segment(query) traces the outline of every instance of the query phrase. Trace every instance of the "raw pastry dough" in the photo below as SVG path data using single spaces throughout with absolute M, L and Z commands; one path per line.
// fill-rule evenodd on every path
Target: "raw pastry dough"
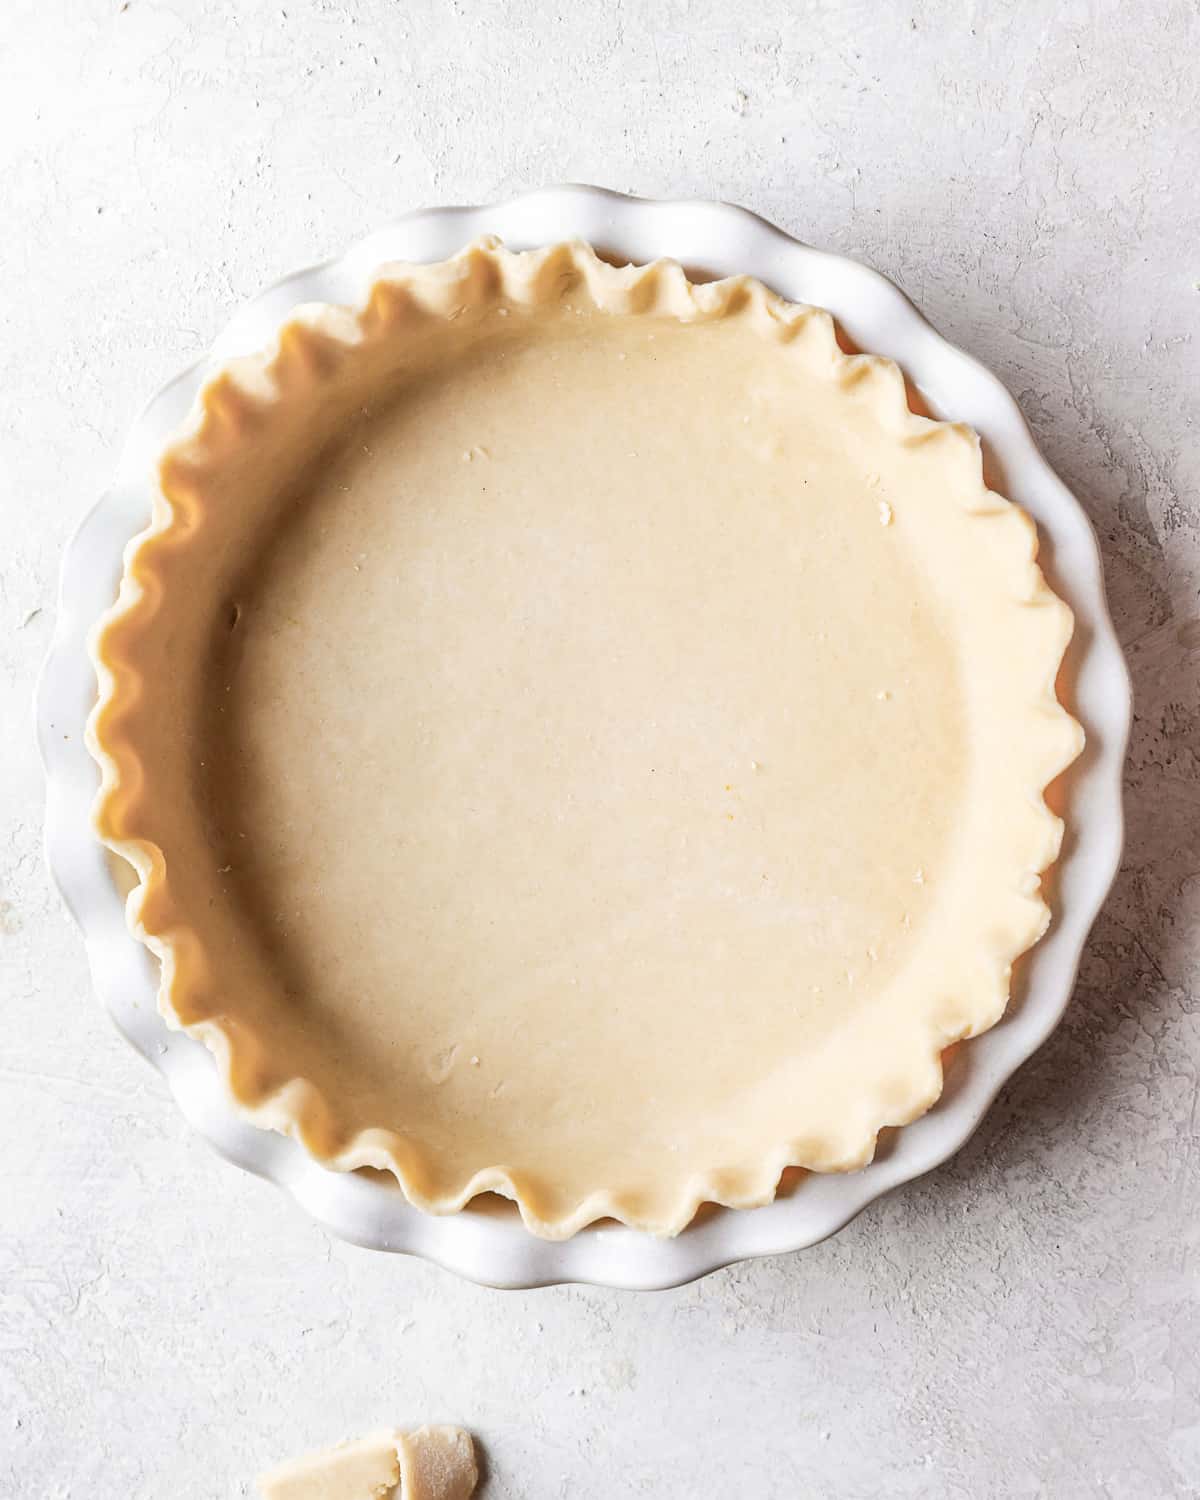
M 397 1430 L 387 1431 L 313 1455 L 294 1460 L 257 1479 L 262 1500 L 394 1500 L 468 1500 L 479 1478 L 470 1434 L 454 1427 L 423 1427 L 410 1433 Z
M 912 414 L 895 365 L 841 352 L 828 314 L 786 304 L 745 278 L 696 287 L 671 263 L 614 269 L 577 244 L 517 256 L 487 242 L 440 266 L 385 268 L 363 309 L 305 308 L 267 356 L 235 362 L 212 379 L 190 424 L 164 455 L 153 523 L 129 551 L 119 599 L 94 643 L 101 690 L 89 740 L 103 770 L 97 830 L 138 872 L 131 925 L 163 961 L 163 1013 L 209 1044 L 240 1107 L 336 1166 L 390 1168 L 419 1207 L 449 1213 L 488 1188 L 514 1196 L 531 1230 L 558 1238 L 605 1214 L 660 1234 L 681 1230 L 704 1199 L 741 1207 L 769 1201 L 785 1166 L 848 1171 L 869 1161 L 879 1129 L 919 1116 L 941 1093 L 943 1048 L 992 1025 L 1005 1010 L 1013 959 L 1039 938 L 1049 914 L 1038 887 L 1063 831 L 1041 791 L 1078 754 L 1082 733 L 1054 696 L 1072 616 L 1042 580 L 1030 519 L 985 486 L 974 434 Z

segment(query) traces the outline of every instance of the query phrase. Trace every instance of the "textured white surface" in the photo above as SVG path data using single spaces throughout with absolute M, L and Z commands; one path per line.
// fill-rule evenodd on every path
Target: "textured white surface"
M 0 539 L 0 1399 L 0 1493 L 27 1496 L 227 1496 L 267 1461 L 379 1424 L 459 1419 L 483 1437 L 495 1496 L 647 1494 L 1148 1497 L 1200 1494 L 1200 1145 L 1196 992 L 1200 982 L 1200 446 L 1196 442 L 1200 25 L 1191 4 L 757 5 L 746 20 L 709 3 L 563 8 L 559 17 L 531 4 L 9 2 L 0 44 Z M 897 278 L 950 337 L 986 360 L 1018 394 L 1044 448 L 1097 520 L 1139 700 L 1130 774 L 1128 858 L 1063 1029 L 1017 1079 L 956 1162 L 874 1208 L 829 1245 L 649 1297 L 579 1289 L 498 1295 L 424 1266 L 335 1245 L 271 1190 L 213 1157 L 91 1000 L 80 945 L 40 866 L 40 785 L 27 714 L 64 538 L 111 468 L 114 447 L 146 395 L 203 348 L 235 303 L 274 276 L 423 201 L 478 200 L 562 177 L 744 201 L 815 243 L 860 254 Z

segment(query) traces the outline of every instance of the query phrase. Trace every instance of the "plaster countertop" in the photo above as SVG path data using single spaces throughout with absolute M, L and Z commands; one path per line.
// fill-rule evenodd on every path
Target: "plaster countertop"
M 1200 454 L 1195 425 L 1200 377 L 1200 17 L 1192 4 L 1062 0 L 732 7 L 703 0 L 553 8 L 515 1 L 8 0 L 0 55 L 0 901 L 0 1493 L 21 1499 L 238 1496 L 271 1461 L 382 1425 L 457 1420 L 477 1432 L 488 1453 L 488 1498 L 718 1495 L 859 1500 L 912 1496 L 1174 1497 L 1200 1495 Z M 222 1163 L 185 1124 L 156 1075 L 119 1039 L 91 996 L 82 948 L 40 861 L 41 787 L 28 706 L 50 628 L 63 541 L 104 482 L 126 427 L 151 391 L 199 354 L 242 297 L 416 205 L 484 199 L 571 178 L 655 195 L 710 195 L 745 203 L 813 243 L 860 256 L 892 275 L 947 335 L 988 362 L 1018 396 L 1044 450 L 1094 517 L 1137 693 L 1126 864 L 1089 947 L 1066 1024 L 1004 1092 L 975 1139 L 951 1164 L 872 1208 L 836 1239 L 810 1252 L 735 1268 L 676 1292 L 638 1296 L 579 1288 L 499 1295 L 431 1268 L 334 1243 L 274 1190 Z

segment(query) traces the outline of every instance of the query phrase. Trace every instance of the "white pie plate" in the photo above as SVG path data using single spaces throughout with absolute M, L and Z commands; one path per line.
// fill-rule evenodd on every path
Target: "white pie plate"
M 518 1288 L 573 1280 L 643 1290 L 678 1285 L 736 1260 L 808 1247 L 841 1228 L 873 1199 L 944 1161 L 966 1142 L 1001 1086 L 1049 1035 L 1067 1006 L 1085 939 L 1116 873 L 1122 842 L 1121 779 L 1132 704 L 1127 674 L 1107 608 L 1098 545 L 1086 515 L 1036 449 L 1016 404 L 994 376 L 938 335 L 893 283 L 859 263 L 807 247 L 745 210 L 711 202 L 650 202 L 588 187 L 568 186 L 531 193 L 499 205 L 419 211 L 359 242 L 338 260 L 295 273 L 241 308 L 203 361 L 181 374 L 153 399 L 129 435 L 113 484 L 83 521 L 64 555 L 56 630 L 41 679 L 37 708 L 39 742 L 47 776 L 46 851 L 52 874 L 83 932 L 96 990 L 121 1031 L 165 1077 L 184 1115 L 231 1161 L 278 1184 L 332 1233 L 365 1246 L 419 1255 L 483 1284 Z M 956 1051 L 941 1100 L 925 1117 L 899 1131 L 885 1132 L 874 1163 L 853 1175 L 807 1176 L 788 1194 L 760 1210 L 711 1212 L 672 1241 L 610 1225 L 594 1226 L 559 1244 L 532 1237 L 509 1206 L 486 1200 L 456 1215 L 434 1217 L 411 1207 L 388 1178 L 328 1171 L 290 1139 L 259 1129 L 235 1114 L 205 1047 L 164 1023 L 156 1008 L 157 965 L 125 927 L 122 874 L 90 832 L 89 811 L 99 780 L 82 735 L 97 687 L 85 645 L 91 626 L 115 596 L 125 543 L 147 523 L 154 457 L 188 411 L 213 363 L 266 346 L 275 327 L 301 302 L 358 303 L 382 262 L 440 260 L 483 233 L 496 233 L 513 249 L 579 236 L 622 260 L 675 257 L 696 275 L 753 274 L 790 300 L 825 306 L 859 347 L 897 360 L 935 415 L 965 421 L 982 434 L 992 485 L 1027 509 L 1040 526 L 1046 574 L 1075 612 L 1076 629 L 1067 664 L 1073 710 L 1087 729 L 1087 748 L 1066 784 L 1068 824 L 1052 930 L 1022 965 L 1015 999 L 1000 1025 Z

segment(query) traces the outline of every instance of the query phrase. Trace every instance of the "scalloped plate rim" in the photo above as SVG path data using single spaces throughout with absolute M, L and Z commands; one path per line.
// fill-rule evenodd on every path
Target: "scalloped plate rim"
M 1084 510 L 1042 457 L 1014 398 L 980 362 L 944 339 L 888 277 L 847 257 L 809 247 L 748 209 L 703 199 L 654 200 L 576 184 L 537 190 L 497 204 L 416 210 L 359 240 L 342 255 L 288 274 L 239 307 L 206 354 L 164 385 L 134 420 L 111 484 L 86 514 L 64 550 L 54 633 L 36 692 L 37 738 L 47 781 L 45 852 L 51 876 L 84 935 L 94 987 L 120 1032 L 164 1075 L 182 1112 L 224 1157 L 285 1189 L 309 1215 L 338 1237 L 362 1246 L 421 1256 L 482 1285 L 517 1288 L 576 1282 L 645 1290 L 677 1286 L 737 1261 L 812 1246 L 842 1228 L 873 1200 L 944 1162 L 967 1142 L 1003 1085 L 1052 1032 L 1067 1007 L 1085 942 L 1118 870 L 1123 840 L 1122 777 L 1131 719 L 1130 682 L 1105 599 L 1099 543 Z M 1050 577 L 1077 614 L 1077 638 L 1068 655 L 1079 684 L 1072 706 L 1088 730 L 1089 747 L 1068 780 L 1071 815 L 1052 930 L 1023 962 L 1019 1000 L 995 1028 L 961 1048 L 947 1072 L 947 1090 L 928 1115 L 887 1137 L 873 1163 L 858 1174 L 806 1178 L 794 1191 L 759 1209 L 715 1211 L 670 1241 L 616 1226 L 596 1225 L 563 1242 L 544 1241 L 526 1232 L 517 1215 L 472 1208 L 442 1217 L 424 1214 L 385 1183 L 325 1169 L 293 1141 L 258 1128 L 238 1117 L 202 1044 L 169 1027 L 156 1011 L 154 961 L 125 927 L 123 902 L 87 816 L 99 775 L 82 742 L 82 726 L 95 691 L 85 636 L 115 590 L 123 545 L 146 517 L 148 476 L 137 455 L 151 454 L 177 425 L 214 362 L 262 344 L 290 307 L 312 300 L 346 300 L 385 259 L 435 259 L 489 230 L 519 248 L 575 235 L 634 260 L 662 254 L 724 274 L 748 270 L 792 300 L 807 300 L 798 287 L 833 280 L 869 306 L 816 295 L 860 346 L 896 359 L 937 414 L 964 420 L 981 432 L 988 457 L 1006 473 L 1005 490 L 1035 516 L 1051 559 Z M 969 380 L 968 399 L 937 400 L 938 372 Z

